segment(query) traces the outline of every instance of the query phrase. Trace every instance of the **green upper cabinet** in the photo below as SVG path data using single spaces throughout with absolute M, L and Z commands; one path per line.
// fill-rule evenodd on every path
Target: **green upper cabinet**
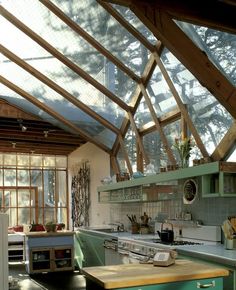
M 185 180 L 192 179 L 197 183 L 199 193 L 204 197 L 229 197 L 236 196 L 236 163 L 232 162 L 221 162 L 217 161 L 186 168 L 164 172 L 159 174 L 143 177 L 98 187 L 98 196 L 99 202 L 117 203 L 120 202 L 135 202 L 159 201 L 174 198 L 175 194 L 182 190 Z

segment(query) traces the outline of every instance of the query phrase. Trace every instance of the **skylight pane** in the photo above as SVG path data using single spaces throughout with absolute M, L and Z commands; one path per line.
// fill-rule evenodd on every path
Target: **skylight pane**
M 7 30 L 9 29 L 12 33 L 6 38 L 2 37 L 1 41 L 4 46 L 18 56 L 26 61 L 30 65 L 35 68 L 57 84 L 62 87 L 72 95 L 108 121 L 119 128 L 125 115 L 125 111 L 98 90 L 78 76 L 77 74 L 51 55 L 46 53 L 42 48 L 23 33 L 8 22 L 3 19 L 2 22 Z M 28 56 L 25 44 L 27 44 L 34 53 L 33 55 L 31 51 Z M 14 36 L 17 35 L 21 41 L 18 41 L 17 47 L 14 42 Z M 3 57 L 3 63 L 10 62 Z M 105 78 L 104 73 L 101 77 Z M 112 83 L 115 80 L 111 80 Z
M 119 59 L 129 68 L 137 74 L 141 76 L 148 59 L 149 51 L 132 35 L 104 9 L 94 0 L 74 0 L 68 1 L 67 5 L 63 5 L 64 11 L 86 31 L 115 56 Z M 61 7 L 60 0 L 53 0 L 53 2 Z
M 143 136 L 143 141 L 144 149 L 146 153 L 150 160 L 150 164 L 154 167 L 155 172 L 160 172 L 160 167 L 166 167 L 168 163 L 168 159 L 161 140 L 160 135 L 158 131 L 154 131 L 154 132 L 147 134 Z
M 177 23 L 180 27 L 188 36 L 200 49 L 206 53 L 208 57 L 222 73 L 224 73 L 232 84 L 236 85 L 236 72 L 235 68 L 236 64 L 236 35 L 225 32 L 219 31 L 209 28 L 195 25 L 188 23 L 177 21 Z
M 152 44 L 156 44 L 158 40 L 157 39 L 153 34 L 140 20 L 128 7 L 112 4 L 113 8 L 115 8 L 126 20 L 127 21 L 136 29 Z
M 113 144 L 115 138 L 113 133 L 110 130 L 108 134 L 108 132 L 101 124 L 81 110 L 68 101 L 51 89 L 39 81 L 31 75 L 13 63 L 9 62 L 0 67 L 0 72 L 5 78 L 14 83 L 21 88 L 24 83 L 23 89 L 48 107 L 57 112 L 66 119 L 83 130 L 85 132 L 95 139 L 98 138 L 100 141 L 101 137 L 99 136 L 103 136 L 103 144 Z M 105 133 L 103 132 L 105 129 Z
M 139 128 L 152 121 L 154 121 L 153 120 L 150 113 L 149 109 L 145 101 L 144 97 L 142 97 L 142 98 L 134 116 L 134 119 L 137 127 Z
M 132 93 L 136 87 L 136 83 L 131 79 L 86 41 L 75 32 L 47 8 L 38 1 L 25 0 L 19 1 L 10 0 L 3 3 L 6 8 L 26 25 L 40 36 L 67 58 L 80 67 L 87 73 L 125 102 L 129 102 Z M 20 37 L 18 45 L 24 46 L 24 50 L 27 54 L 28 49 L 28 40 L 25 45 Z M 5 34 L 1 36 L 5 39 Z
M 50 115 L 40 109 L 13 91 L 1 84 L 0 85 L 0 98 L 5 100 L 12 104 L 13 104 L 20 108 L 23 108 L 24 111 L 30 114 L 33 114 L 38 117 L 47 122 L 51 123 L 55 126 L 59 127 L 64 130 L 70 132 L 74 134 L 77 134 L 70 128 L 69 128 L 56 119 L 55 119 Z
M 162 54 L 161 58 L 175 87 L 187 108 L 189 114 L 209 154 L 211 154 L 222 139 L 232 124 L 233 118 L 211 93 L 204 87 L 198 81 L 166 48 Z
M 152 104 L 155 110 L 157 117 L 161 117 L 162 115 L 167 113 L 174 109 L 177 105 L 175 100 L 158 66 L 156 66 L 156 67 L 149 82 L 147 87 L 147 91 L 151 99 Z

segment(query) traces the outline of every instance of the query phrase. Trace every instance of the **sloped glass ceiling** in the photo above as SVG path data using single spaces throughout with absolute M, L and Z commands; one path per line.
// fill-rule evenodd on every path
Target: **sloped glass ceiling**
M 177 22 L 180 27 L 188 36 L 200 49 L 206 53 L 208 57 L 222 73 L 224 73 L 232 84 L 236 85 L 236 72 L 235 68 L 236 64 L 236 45 L 235 47 L 236 39 L 236 35 L 225 32 L 219 31 L 209 28 L 179 21 Z
M 88 106 L 100 115 L 119 128 L 124 117 L 124 111 L 120 109 L 117 104 L 113 102 L 98 90 L 88 83 L 86 82 L 73 71 L 58 60 L 20 31 L 4 19 L 1 19 L 4 26 L 11 31 L 12 37 L 5 38 L 4 35 L 0 36 L 1 43 L 8 49 L 16 55 L 27 62 L 31 66 L 39 71 L 69 92 L 73 96 Z M 11 61 L 2 59 L 5 66 L 2 66 L 3 70 L 8 70 L 7 65 L 9 65 Z M 15 35 L 19 37 L 18 46 L 13 45 Z M 16 73 L 14 69 L 10 76 L 17 78 L 19 72 Z M 104 78 L 105 74 L 104 73 L 100 76 Z M 27 52 L 28 48 L 31 48 L 28 54 Z M 99 79 L 99 75 L 96 75 L 96 79 Z
M 209 154 L 211 154 L 229 129 L 233 122 L 233 118 L 208 90 L 200 84 L 198 80 L 186 69 L 171 52 L 164 48 L 161 58 L 176 89 L 182 101 L 186 105 L 189 114 Z
M 160 167 L 168 165 L 169 161 L 158 132 L 155 128 L 153 118 L 143 96 L 136 97 L 139 83 L 149 75 L 148 70 L 151 53 L 147 47 L 155 46 L 158 41 L 147 27 L 126 7 L 110 4 L 110 8 L 128 23 L 132 28 L 131 30 L 124 28 L 120 22 L 105 9 L 107 4 L 102 6 L 95 0 L 52 0 L 47 3 L 60 9 L 61 13 L 81 29 L 90 36 L 90 40 L 84 38 L 82 33 L 77 33 L 55 14 L 40 1 L 24 0 L 17 1 L 11 0 L 2 0 L 1 5 L 28 27 L 28 35 L 0 15 L 0 28 L 8 33 L 0 33 L 0 44 L 15 55 L 0 54 L 0 71 L 1 75 L 47 106 L 51 111 L 55 111 L 63 117 L 99 143 L 112 150 L 116 147 L 118 129 L 129 126 L 125 109 L 132 103 L 131 109 L 137 128 L 142 131 L 142 138 L 146 154 L 150 159 L 156 170 Z M 168 49 L 164 48 L 160 57 L 174 86 L 209 154 L 213 152 L 233 123 L 233 118 L 208 90 L 201 85 L 191 72 L 186 69 Z M 236 36 L 203 27 L 176 21 L 183 31 L 203 50 L 213 62 L 230 80 L 232 84 L 236 85 L 236 51 L 235 46 Z M 151 68 L 151 76 L 145 86 L 152 105 L 158 119 L 172 114 L 174 110 L 179 109 L 175 97 L 158 66 Z M 0 85 L 0 97 L 66 130 L 72 132 L 73 130 L 44 112 L 3 85 Z M 130 126 L 127 132 L 123 132 L 125 145 L 133 171 L 137 171 L 137 137 Z M 181 135 L 180 116 L 161 125 L 171 150 L 176 137 Z M 124 159 L 124 154 L 118 149 L 117 159 L 123 172 L 127 168 Z M 148 41 L 146 46 L 131 33 L 133 29 Z M 54 90 L 50 81 L 63 90 L 67 95 Z M 196 148 L 192 157 L 202 158 L 200 151 Z M 39 76 L 45 76 L 48 80 L 41 81 Z M 21 59 L 25 65 L 17 64 Z M 176 159 L 178 159 L 177 153 L 173 150 Z M 33 41 L 35 35 L 40 37 Z M 85 105 L 88 109 L 83 111 Z
M 63 9 L 65 13 L 77 23 L 87 32 L 92 36 L 108 50 L 117 57 L 128 67 L 140 76 L 142 73 L 147 62 L 149 53 L 147 49 L 132 35 L 124 28 L 102 7 L 94 0 L 73 0 L 71 1 L 66 1 L 69 3 L 63 5 Z M 61 0 L 52 0 L 56 5 L 60 6 Z
M 129 8 L 114 4 L 112 5 L 126 20 L 127 21 L 136 29 L 149 41 L 154 45 L 157 43 L 157 39 L 153 34 L 137 17 Z

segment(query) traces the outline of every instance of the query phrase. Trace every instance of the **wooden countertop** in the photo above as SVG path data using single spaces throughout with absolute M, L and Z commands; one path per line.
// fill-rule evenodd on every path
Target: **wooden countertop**
M 74 235 L 74 233 L 76 232 L 67 230 L 63 230 L 61 231 L 51 232 L 41 231 L 35 232 L 31 232 L 25 233 L 26 236 L 32 238 L 40 237 L 44 237 L 55 236 L 53 237 L 59 236 L 63 236 Z
M 126 264 L 109 266 L 87 267 L 81 269 L 83 274 L 94 282 L 106 289 L 112 289 L 116 288 L 140 286 L 147 285 L 165 283 L 181 281 L 193 280 L 198 279 L 205 279 L 215 277 L 229 276 L 228 270 L 221 268 L 193 262 L 188 260 L 176 260 L 175 264 L 168 267 L 163 267 L 153 266 L 153 264 Z

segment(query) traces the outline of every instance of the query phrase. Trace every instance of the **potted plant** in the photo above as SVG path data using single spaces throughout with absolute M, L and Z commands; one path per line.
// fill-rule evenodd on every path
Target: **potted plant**
M 48 221 L 45 225 L 45 228 L 47 232 L 56 232 L 57 228 L 57 224 L 51 221 L 49 223 Z

